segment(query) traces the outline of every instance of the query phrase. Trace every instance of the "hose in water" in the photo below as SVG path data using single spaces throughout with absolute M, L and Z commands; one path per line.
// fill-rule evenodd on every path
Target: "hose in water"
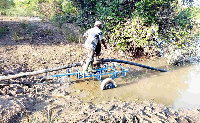
M 128 64 L 133 65 L 145 68 L 158 71 L 163 72 L 169 72 L 167 70 L 156 68 L 153 67 L 140 64 L 128 61 L 121 60 L 115 59 L 103 59 L 103 62 L 114 62 Z

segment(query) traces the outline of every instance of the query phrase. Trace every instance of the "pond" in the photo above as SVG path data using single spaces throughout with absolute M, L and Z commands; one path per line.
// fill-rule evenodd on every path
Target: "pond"
M 69 89 L 71 90 L 71 95 L 76 95 L 80 96 L 83 101 L 88 102 L 98 103 L 104 101 L 113 101 L 117 100 L 126 101 L 137 101 L 150 100 L 162 104 L 176 108 L 187 108 L 189 109 L 200 106 L 200 64 L 187 65 L 178 67 L 168 65 L 163 59 L 157 59 L 159 60 L 154 60 L 142 62 L 139 64 L 143 64 L 164 69 L 169 70 L 169 72 L 163 72 L 148 70 L 144 68 L 140 68 L 135 66 L 131 66 L 131 70 L 125 78 L 118 78 L 114 80 L 117 82 L 118 87 L 117 88 L 101 91 L 100 88 L 100 81 L 93 79 L 82 81 L 78 81 L 74 84 L 71 85 Z

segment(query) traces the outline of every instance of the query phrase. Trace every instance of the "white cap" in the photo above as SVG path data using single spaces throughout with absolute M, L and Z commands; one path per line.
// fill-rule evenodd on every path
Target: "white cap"
M 94 25 L 96 26 L 97 25 L 101 25 L 103 23 L 100 21 L 96 21 Z

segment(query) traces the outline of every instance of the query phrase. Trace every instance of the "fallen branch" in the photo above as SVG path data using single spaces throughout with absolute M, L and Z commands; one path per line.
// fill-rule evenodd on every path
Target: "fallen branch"
M 45 73 L 55 71 L 63 69 L 65 69 L 78 66 L 82 66 L 82 63 L 74 63 L 76 64 L 71 64 L 67 66 L 65 66 L 54 68 L 47 69 L 41 70 L 30 72 L 21 73 L 13 75 L 1 76 L 0 77 L 0 81 L 4 80 L 13 79 L 25 76 L 29 76 Z

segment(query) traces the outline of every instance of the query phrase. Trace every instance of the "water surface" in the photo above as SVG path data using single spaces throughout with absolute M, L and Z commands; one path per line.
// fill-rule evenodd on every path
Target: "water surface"
M 168 106 L 172 106 L 175 108 L 182 108 L 182 107 L 191 109 L 191 108 L 200 106 L 200 64 L 190 65 L 183 66 L 179 67 L 170 66 L 166 64 L 165 60 L 154 60 L 146 62 L 140 62 L 143 64 L 151 66 L 169 70 L 169 72 L 163 72 L 148 70 L 144 68 L 140 68 L 135 66 L 131 66 L 131 70 L 125 78 L 118 78 L 114 80 L 117 82 L 118 87 L 117 88 L 101 91 L 100 88 L 100 82 L 92 79 L 84 81 L 80 81 L 70 86 L 70 89 L 75 91 L 70 95 L 79 95 L 83 101 L 97 103 L 104 101 L 120 100 L 125 101 L 136 101 L 151 100 Z

